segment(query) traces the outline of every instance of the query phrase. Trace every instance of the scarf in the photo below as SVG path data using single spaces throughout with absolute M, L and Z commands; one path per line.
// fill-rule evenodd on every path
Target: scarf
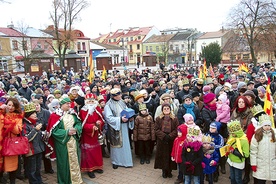
M 232 145 L 236 144 L 238 151 L 242 154 L 240 155 L 244 156 L 241 145 L 241 140 L 247 140 L 246 134 L 244 134 L 240 137 L 233 137 L 231 136 L 227 142 L 226 144 L 228 145 Z
M 34 126 L 36 126 L 36 121 L 38 120 L 30 118 L 25 118 Z
M 208 110 L 215 111 L 217 109 L 216 104 L 216 103 L 212 104 L 205 104 L 205 108 L 210 109 Z
M 186 138 L 186 141 L 184 141 L 184 145 L 183 148 L 185 149 L 189 148 L 193 148 L 195 150 L 193 151 L 197 151 L 201 148 L 202 144 L 202 143 L 198 141 L 192 142 L 188 142 Z
M 186 113 L 188 113 L 192 115 L 194 119 L 195 122 L 196 118 L 196 117 L 193 111 L 195 104 L 193 103 L 189 104 L 191 105 L 183 104 L 183 106 L 186 110 Z

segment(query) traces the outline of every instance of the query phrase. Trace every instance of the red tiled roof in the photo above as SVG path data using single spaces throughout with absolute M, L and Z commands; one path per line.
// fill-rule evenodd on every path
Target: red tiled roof
M 1 32 L 7 35 L 8 36 L 14 37 L 18 37 L 27 36 L 11 28 L 8 28 L 0 27 L 0 32 Z

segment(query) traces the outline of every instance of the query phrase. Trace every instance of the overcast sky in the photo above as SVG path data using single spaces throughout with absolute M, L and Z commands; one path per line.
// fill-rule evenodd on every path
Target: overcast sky
M 160 30 L 177 27 L 180 28 L 197 28 L 200 32 L 218 31 L 222 26 L 225 21 L 230 9 L 240 2 L 240 0 L 172 0 L 168 1 L 152 0 L 139 0 L 135 1 L 129 0 L 86 0 L 91 4 L 80 13 L 81 20 L 75 23 L 74 27 L 82 31 L 87 37 L 94 38 L 98 37 L 99 33 L 105 34 L 110 31 L 114 32 L 118 29 L 125 29 L 131 27 L 142 27 L 155 26 Z M 4 0 L 11 3 L 4 3 L 0 2 L 1 12 L 0 27 L 5 27 L 13 21 L 14 26 L 18 26 L 21 21 L 28 26 L 40 29 L 44 29 L 52 23 L 49 18 L 49 13 L 51 10 L 51 4 L 52 0 Z

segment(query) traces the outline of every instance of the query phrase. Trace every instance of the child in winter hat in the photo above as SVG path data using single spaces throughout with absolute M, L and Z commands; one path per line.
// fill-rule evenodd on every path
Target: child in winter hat
M 178 176 L 176 182 L 177 183 L 182 183 L 183 181 L 184 174 L 183 173 L 181 165 L 182 163 L 182 152 L 184 144 L 185 139 L 186 139 L 188 128 L 186 124 L 182 124 L 178 126 L 178 136 L 179 137 L 175 138 L 171 154 L 171 160 L 176 162 L 178 166 Z
M 199 181 L 202 170 L 202 166 L 201 164 L 203 157 L 203 152 L 201 138 L 201 132 L 199 128 L 197 127 L 189 127 L 188 130 L 187 138 L 184 142 L 184 144 L 182 152 L 182 159 L 184 171 L 184 175 L 185 181 L 189 181 L 193 178 Z
M 229 99 L 227 97 L 226 93 L 222 93 L 218 98 L 218 100 L 216 106 L 216 115 L 217 113 L 216 121 L 222 123 L 222 126 L 220 132 L 223 137 L 226 138 L 228 137 L 227 128 L 227 122 L 231 121 L 230 120 L 230 112 Z

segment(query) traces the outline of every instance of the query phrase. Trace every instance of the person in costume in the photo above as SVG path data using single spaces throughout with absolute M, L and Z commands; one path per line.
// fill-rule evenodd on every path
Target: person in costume
M 101 133 L 104 125 L 104 121 L 103 117 L 102 112 L 97 109 L 98 103 L 96 99 L 96 95 L 91 93 L 85 96 L 85 104 L 80 111 L 79 115 L 82 122 L 83 129 L 82 133 L 81 142 L 81 171 L 84 172 L 88 172 L 88 176 L 91 178 L 95 178 L 95 176 L 94 172 L 101 173 L 103 173 L 103 162 L 101 146 L 99 142 L 98 141 L 98 137 Z
M 132 157 L 129 139 L 129 129 L 133 129 L 134 127 L 134 123 L 133 118 L 128 119 L 124 116 L 121 116 L 121 112 L 128 107 L 126 105 L 124 102 L 121 97 L 121 90 L 118 88 L 113 88 L 110 92 L 110 97 L 111 97 L 106 104 L 104 108 L 104 112 L 103 113 L 105 121 L 108 123 L 108 135 L 111 148 L 110 147 L 111 159 L 113 165 L 113 169 L 117 169 L 119 167 L 117 166 L 128 167 L 132 167 L 133 165 Z M 118 132 L 120 132 L 118 136 L 117 136 L 113 135 L 115 134 L 117 135 Z
M 59 184 L 78 184 L 83 183 L 81 175 L 79 160 L 79 154 L 80 150 L 79 143 L 81 137 L 82 131 L 82 123 L 73 109 L 70 108 L 71 101 L 69 97 L 63 96 L 60 100 L 60 108 L 50 115 L 47 128 L 47 132 L 49 136 L 49 140 L 48 145 L 50 149 L 47 150 L 46 156 L 52 159 L 57 161 L 57 178 Z
M 162 106 L 162 114 L 156 118 L 155 127 L 155 132 L 157 139 L 156 153 L 155 158 L 154 169 L 162 169 L 162 177 L 164 178 L 168 178 L 166 177 L 172 178 L 172 170 L 176 170 L 178 168 L 177 167 L 176 163 L 171 160 L 171 153 L 173 145 L 174 140 L 177 136 L 177 128 L 179 124 L 178 120 L 172 111 L 171 106 L 169 103 L 163 103 Z
M 200 177 L 202 174 L 202 165 L 201 165 L 203 158 L 202 139 L 200 127 L 196 126 L 194 127 L 190 127 L 188 128 L 188 132 L 186 140 L 184 142 L 182 153 L 181 157 L 182 157 L 183 170 L 184 176 L 185 184 L 191 184 L 193 180 L 194 184 L 199 184 L 200 182 Z
M 28 179 L 30 184 L 44 183 L 42 181 L 41 174 L 40 169 L 41 171 L 41 163 L 44 150 L 45 152 L 45 147 L 44 143 L 42 139 L 43 138 L 41 129 L 42 130 L 43 126 L 42 122 L 39 122 L 37 116 L 36 109 L 36 105 L 33 103 L 29 103 L 24 106 L 24 113 L 23 126 L 22 135 L 27 137 L 29 141 L 30 149 L 29 153 L 25 156 L 25 164 L 26 162 L 25 168 Z
M 206 175 L 206 182 L 207 180 L 209 184 L 213 184 L 215 175 L 213 175 L 216 171 L 217 169 L 220 156 L 217 150 L 216 150 L 214 142 L 212 141 L 213 139 L 210 135 L 206 134 L 205 136 L 204 134 L 202 138 L 203 152 L 204 155 L 202 163 L 203 172 L 203 176 Z M 202 182 L 204 178 L 205 177 L 202 177 Z
M 276 184 L 276 159 L 275 161 L 276 155 L 276 143 L 275 130 L 272 129 L 271 124 L 271 119 L 268 115 L 264 114 L 259 117 L 259 121 L 260 125 L 258 129 L 256 131 L 251 141 L 250 150 L 250 159 L 252 171 L 253 171 L 254 183 L 261 184 L 265 184 L 267 180 L 268 181 L 272 181 L 273 184 Z
M 19 101 L 15 98 L 10 97 L 6 102 L 6 105 L 1 106 L 4 111 L 3 110 L 4 119 L 0 120 L 2 121 L 3 128 L 2 133 L 2 142 L 5 137 L 15 137 L 19 135 L 21 133 L 22 129 L 22 121 L 23 117 L 22 112 Z M 15 184 L 16 176 L 16 172 L 18 168 L 18 157 L 17 155 L 15 156 L 5 156 L 4 159 L 4 163 L 3 167 L 4 167 L 3 171 L 8 172 L 10 181 L 11 184 Z M 0 175 L 4 175 L 2 171 Z
M 245 133 L 243 131 L 240 121 L 236 120 L 232 121 L 231 121 L 227 124 L 229 133 L 230 135 L 228 140 L 226 144 L 229 148 L 226 154 L 228 157 L 227 161 L 230 167 L 230 172 L 231 184 L 239 184 L 243 183 L 242 178 L 243 168 L 244 170 L 245 164 L 245 158 L 249 158 L 249 143 Z

